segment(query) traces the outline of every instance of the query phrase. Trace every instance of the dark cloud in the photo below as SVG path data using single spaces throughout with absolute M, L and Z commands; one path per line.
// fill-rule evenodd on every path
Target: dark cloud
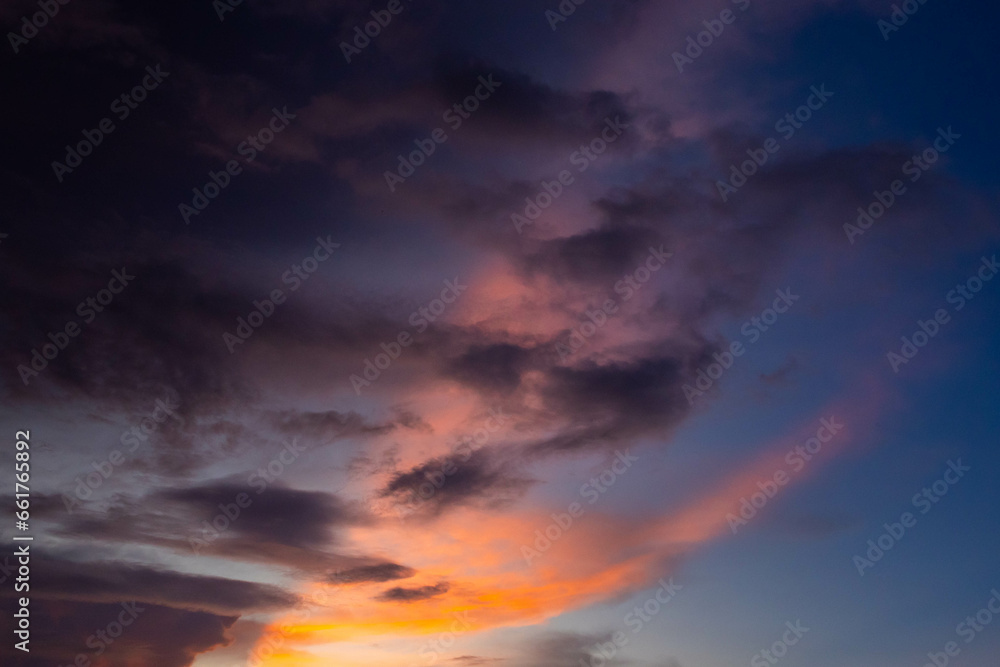
M 431 598 L 445 593 L 450 589 L 450 585 L 446 583 L 437 583 L 439 584 L 411 588 L 397 587 L 386 590 L 375 598 L 380 601 L 387 602 L 412 602 Z
M 393 563 L 381 563 L 373 565 L 361 566 L 339 571 L 329 576 L 327 582 L 337 584 L 349 584 L 375 582 L 383 582 L 411 577 L 417 572 L 409 567 Z
M 471 347 L 449 365 L 448 375 L 468 385 L 484 391 L 511 392 L 519 387 L 521 380 L 521 374 L 529 368 L 532 355 L 531 351 L 513 344 L 500 343 L 492 345 L 480 345 Z
M 193 611 L 201 611 L 225 615 L 278 610 L 295 605 L 297 597 L 277 587 L 252 582 L 179 573 L 123 561 L 93 562 L 81 562 L 39 555 L 31 557 L 32 571 L 46 584 L 31 596 L 38 599 L 109 603 L 129 600 Z
M 326 546 L 331 539 L 333 528 L 361 521 L 361 513 L 329 494 L 296 490 L 272 485 L 262 490 L 224 483 L 185 489 L 180 489 L 160 492 L 146 501 L 155 503 L 162 498 L 188 507 L 192 516 L 192 524 L 197 525 L 203 520 L 211 520 L 222 512 L 221 506 L 236 506 L 238 496 L 246 495 L 250 505 L 240 510 L 228 529 L 233 535 L 260 543 L 272 543 L 293 548 L 314 549 Z
M 542 141 L 548 144 L 560 144 L 571 150 L 599 135 L 606 118 L 618 118 L 625 123 L 631 121 L 634 113 L 628 102 L 617 93 L 601 90 L 578 92 L 558 89 L 540 82 L 523 73 L 512 71 L 494 63 L 449 54 L 440 59 L 435 79 L 441 102 L 448 107 L 468 97 L 478 84 L 478 77 L 492 75 L 501 87 L 477 111 L 474 131 L 495 137 L 502 136 L 508 141 Z
M 582 283 L 597 283 L 611 285 L 640 266 L 652 248 L 659 250 L 664 243 L 662 237 L 654 230 L 639 227 L 606 225 L 599 229 L 592 230 L 573 236 L 544 241 L 539 244 L 539 249 L 527 255 L 524 261 L 530 272 L 541 271 L 561 280 Z M 670 253 L 670 248 L 664 248 L 663 252 Z
M 596 645 L 600 642 L 609 641 L 610 632 L 603 635 L 565 632 L 550 632 L 531 642 L 516 661 L 517 667 L 577 667 L 581 664 L 589 664 L 601 657 Z M 624 660 L 619 656 L 616 661 L 622 664 L 631 664 L 632 660 Z
M 453 507 L 467 505 L 491 508 L 502 506 L 523 494 L 535 482 L 520 474 L 512 464 L 501 459 L 487 447 L 474 450 L 469 446 L 461 446 L 456 452 L 446 456 L 430 459 L 405 472 L 395 473 L 379 492 L 380 497 L 390 498 L 398 505 L 401 511 L 433 516 Z
M 144 544 L 170 550 L 184 556 L 211 556 L 281 568 L 299 577 L 326 579 L 334 573 L 376 563 L 381 559 L 338 553 L 335 548 L 337 528 L 366 524 L 373 520 L 359 503 L 347 503 L 327 494 L 297 491 L 271 485 L 259 497 L 252 487 L 222 481 L 213 485 L 194 487 L 190 495 L 181 489 L 162 490 L 138 497 L 117 494 L 109 501 L 87 501 L 74 508 L 72 514 L 67 513 L 60 499 L 42 495 L 38 518 L 45 521 L 51 534 L 70 540 L 84 540 L 95 549 L 100 545 Z M 239 509 L 239 516 L 233 521 L 224 515 L 222 505 L 231 517 L 240 494 L 247 494 L 250 505 Z M 289 516 L 300 516 L 302 521 L 290 521 Z
M 189 667 L 198 655 L 227 645 L 232 641 L 228 633 L 238 617 L 175 608 L 147 603 L 133 603 L 130 598 L 113 603 L 98 603 L 63 600 L 37 599 L 33 595 L 31 607 L 31 652 L 27 654 L 13 648 L 12 642 L 4 642 L 0 649 L 0 659 L 24 667 L 48 667 L 66 664 L 99 664 L 105 667 L 131 667 L 135 665 L 155 665 L 159 667 Z M 90 662 L 75 663 L 80 654 Z M 120 631 L 119 619 L 130 623 Z
M 574 367 L 558 367 L 551 370 L 544 394 L 548 406 L 571 421 L 558 434 L 533 443 L 528 449 L 534 454 L 540 454 L 612 445 L 645 434 L 662 432 L 678 424 L 688 413 L 690 406 L 683 392 L 683 386 L 701 363 L 707 361 L 710 346 L 682 355 L 639 359 L 625 363 L 598 364 L 586 361 Z
M 393 423 L 373 424 L 366 423 L 365 419 L 356 413 L 343 413 L 333 410 L 321 412 L 310 412 L 288 410 L 274 413 L 269 416 L 273 426 L 278 432 L 294 436 L 301 436 L 311 440 L 323 442 L 349 435 L 367 436 L 380 435 L 390 432 L 397 425 Z M 412 424 L 412 416 L 404 415 L 400 418 L 400 425 Z
M 424 433 L 433 433 L 433 429 L 431 425 L 424 420 L 421 416 L 405 409 L 399 408 L 395 409 L 396 422 L 402 427 Z
M 226 352 L 218 332 L 229 326 L 222 314 L 246 309 L 236 295 L 206 294 L 198 280 L 177 263 L 144 262 L 133 257 L 119 260 L 109 253 L 107 259 L 87 268 L 79 263 L 48 267 L 44 264 L 25 267 L 5 264 L 3 270 L 12 286 L 3 301 L 24 325 L 2 333 L 3 364 L 10 369 L 31 363 L 32 351 L 47 342 L 49 332 L 60 332 L 72 321 L 82 330 L 38 377 L 29 378 L 28 392 L 43 396 L 57 388 L 140 408 L 137 402 L 161 396 L 166 389 L 181 398 L 182 406 L 217 404 L 217 396 L 224 394 L 236 397 L 246 395 L 222 354 Z M 77 306 L 107 287 L 115 271 L 123 272 L 136 277 L 107 307 L 85 308 L 81 317 Z M 7 391 L 25 387 L 16 371 L 7 376 Z

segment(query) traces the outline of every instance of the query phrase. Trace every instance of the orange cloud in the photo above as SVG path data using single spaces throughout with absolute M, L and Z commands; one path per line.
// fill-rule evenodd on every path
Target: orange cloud
M 481 632 L 498 627 L 536 624 L 574 610 L 643 589 L 681 557 L 730 531 L 727 516 L 738 511 L 740 499 L 759 492 L 758 482 L 774 478 L 776 471 L 787 471 L 790 486 L 802 482 L 856 445 L 856 434 L 867 430 L 878 401 L 868 401 L 859 410 L 844 404 L 830 407 L 788 436 L 764 447 L 761 454 L 735 473 L 710 486 L 702 495 L 667 515 L 650 519 L 635 519 L 590 511 L 577 518 L 548 545 L 533 542 L 554 520 L 549 512 L 523 511 L 495 516 L 467 508 L 448 513 L 431 525 L 390 522 L 380 526 L 356 528 L 347 536 L 365 552 L 403 562 L 417 570 L 418 576 L 391 584 L 411 588 L 449 583 L 446 593 L 410 602 L 385 602 L 374 600 L 387 584 L 365 584 L 327 590 L 334 603 L 317 611 L 314 619 L 293 625 L 288 631 L 289 643 L 300 647 L 368 640 L 374 637 L 415 637 L 455 631 L 460 619 L 465 619 L 460 632 Z M 786 457 L 820 431 L 821 420 L 831 416 L 845 425 L 834 434 L 824 429 L 821 451 L 794 473 Z M 529 565 L 521 552 L 524 545 L 536 548 L 538 555 Z

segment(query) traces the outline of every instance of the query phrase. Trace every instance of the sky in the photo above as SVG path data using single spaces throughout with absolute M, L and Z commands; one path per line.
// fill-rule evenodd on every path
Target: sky
M 0 140 L 0 316 L 0 431 L 6 519 L 0 527 L 4 665 L 104 667 L 477 667 L 986 666 L 1000 653 L 1000 474 L 998 214 L 996 6 L 965 1 L 807 0 L 516 0 L 469 3 L 439 0 L 205 0 L 181 3 L 11 0 L 0 7 L 5 127 Z

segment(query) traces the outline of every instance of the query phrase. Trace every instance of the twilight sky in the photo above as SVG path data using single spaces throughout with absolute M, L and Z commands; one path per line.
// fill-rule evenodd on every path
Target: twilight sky
M 5 629 L 3 665 L 106 667 L 494 667 L 975 666 L 994 665 L 1000 649 L 998 322 L 1000 255 L 995 5 L 971 2 L 860 0 L 515 0 L 463 3 L 439 0 L 201 0 L 197 2 L 10 0 L 1 6 L 4 108 L 0 233 L 3 484 L 13 514 L 15 432 L 31 430 L 31 653 L 20 652 Z M 0 592 L 6 629 L 15 607 L 13 517 L 1 524 Z

